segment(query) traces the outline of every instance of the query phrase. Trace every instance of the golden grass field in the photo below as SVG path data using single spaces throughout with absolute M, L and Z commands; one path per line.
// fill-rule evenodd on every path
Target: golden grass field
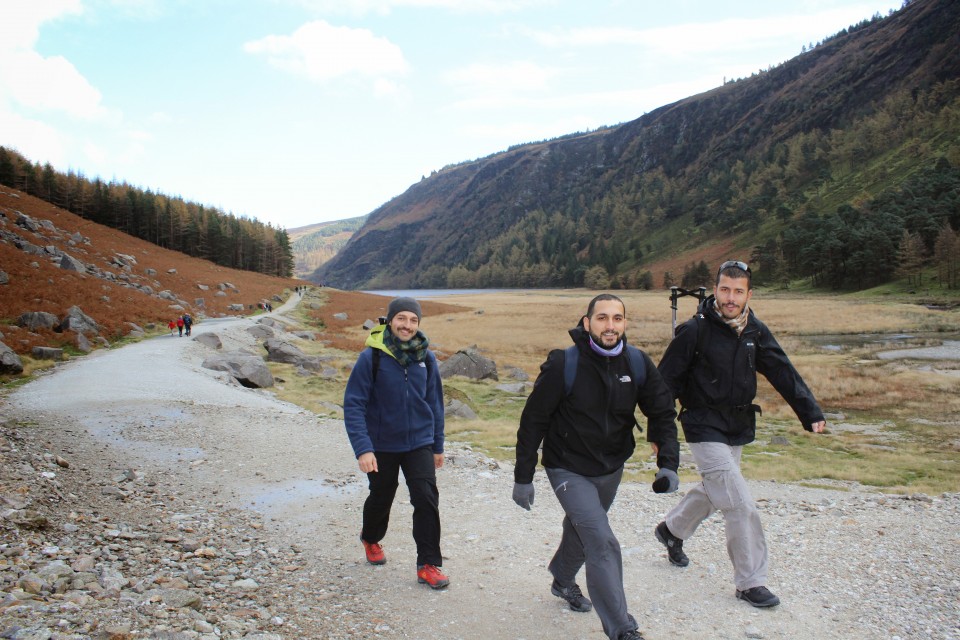
M 829 415 L 827 436 L 816 436 L 803 431 L 789 408 L 761 377 L 758 399 L 763 408 L 756 442 L 745 450 L 744 467 L 748 477 L 834 486 L 868 485 L 899 493 L 960 491 L 960 362 L 883 361 L 874 352 L 895 347 L 859 343 L 855 336 L 863 334 L 929 334 L 928 342 L 937 342 L 937 334 L 956 336 L 960 324 L 957 311 L 931 310 L 918 305 L 891 301 L 866 301 L 842 296 L 790 295 L 757 291 L 751 307 L 772 330 Z M 548 351 L 571 344 L 566 331 L 575 325 L 594 293 L 582 289 L 462 294 L 424 302 L 423 330 L 441 359 L 474 344 L 497 363 L 499 371 L 518 366 L 533 380 Z M 306 298 L 320 303 L 318 310 L 301 312 L 304 323 L 320 328 L 321 339 L 312 349 L 336 355 L 340 374 L 335 380 L 301 379 L 279 367 L 283 397 L 321 413 L 340 417 L 330 406 L 340 403 L 348 372 L 367 334 L 359 325 L 384 313 L 389 298 L 323 288 Z M 467 443 L 498 459 L 510 460 L 523 399 L 496 389 L 496 384 L 455 378 L 445 381 L 445 392 L 469 403 L 481 417 L 476 421 L 448 420 L 448 439 Z M 626 301 L 628 339 L 658 362 L 671 336 L 671 310 L 668 292 L 617 292 Z M 627 468 L 631 476 L 644 480 L 653 464 L 649 451 L 642 442 Z M 811 339 L 819 336 L 852 336 L 842 351 L 828 350 Z M 678 322 L 690 317 L 695 309 L 695 299 L 683 298 L 679 302 Z M 681 468 L 683 480 L 696 479 L 695 468 L 687 462 Z M 770 445 L 774 435 L 784 436 L 790 444 Z M 338 311 L 349 315 L 346 321 L 332 318 Z

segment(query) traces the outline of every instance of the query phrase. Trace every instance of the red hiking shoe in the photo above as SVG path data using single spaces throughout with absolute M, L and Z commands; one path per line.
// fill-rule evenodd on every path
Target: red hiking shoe
M 438 567 L 429 564 L 425 564 L 418 567 L 417 573 L 418 583 L 423 583 L 427 584 L 434 589 L 441 589 L 446 587 L 450 584 L 450 580 L 440 571 Z
M 382 545 L 378 543 L 370 543 L 360 538 L 365 551 L 367 561 L 371 564 L 378 565 L 382 565 L 386 563 L 386 560 Z

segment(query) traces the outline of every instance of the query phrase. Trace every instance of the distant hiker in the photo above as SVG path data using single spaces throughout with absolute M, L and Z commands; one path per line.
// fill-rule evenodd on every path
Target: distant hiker
M 648 355 L 627 344 L 625 307 L 621 299 L 611 294 L 601 294 L 592 300 L 576 328 L 569 330 L 575 346 L 551 351 L 544 362 L 521 415 L 517 438 L 513 501 L 529 511 L 534 501 L 534 479 L 538 450 L 543 445 L 542 461 L 550 484 L 565 513 L 560 544 L 547 568 L 553 576 L 551 593 L 565 600 L 572 611 L 585 612 L 595 609 L 610 640 L 643 640 L 636 621 L 627 610 L 620 545 L 606 517 L 621 482 L 625 462 L 635 451 L 633 429 L 637 424 L 634 412 L 637 406 L 648 419 L 647 439 L 656 455 L 659 469 L 653 486 L 656 492 L 672 492 L 678 488 L 679 449 L 673 397 Z M 574 580 L 584 564 L 589 601 Z
M 184 331 L 185 335 L 191 335 L 191 330 L 193 322 L 192 317 L 188 314 L 184 314 L 183 318 L 184 326 Z
M 185 322 L 183 316 L 178 316 L 176 323 L 179 332 L 179 336 L 182 338 L 185 325 Z
M 435 356 L 428 348 L 428 338 L 419 330 L 422 306 L 413 298 L 399 297 L 388 303 L 386 322 L 373 329 L 348 379 L 343 404 L 346 430 L 361 471 L 367 474 L 370 492 L 364 504 L 361 540 L 369 564 L 384 564 L 386 560 L 380 541 L 386 536 L 391 507 L 398 487 L 399 470 L 403 471 L 413 509 L 413 535 L 417 549 L 417 580 L 435 589 L 446 587 L 450 581 L 441 571 L 439 495 L 435 473 L 444 463 L 444 409 L 442 385 Z
M 174 335 L 173 334 L 177 326 L 176 321 L 172 320 L 168 323 L 168 327 L 170 331 L 170 335 Z
M 769 330 L 747 306 L 752 295 L 751 272 L 746 262 L 726 261 L 718 269 L 714 293 L 700 304 L 697 315 L 676 328 L 676 333 L 658 366 L 662 376 L 683 407 L 679 416 L 685 436 L 703 481 L 690 490 L 655 529 L 656 538 L 667 547 L 669 561 L 684 568 L 689 562 L 682 545 L 705 519 L 718 509 L 723 515 L 729 557 L 733 563 L 736 597 L 756 607 L 774 607 L 781 602 L 767 587 L 768 553 L 759 513 L 740 469 L 742 448 L 755 439 L 756 414 L 761 408 L 755 404 L 757 373 L 763 374 L 797 414 L 805 430 L 821 434 L 826 426 L 823 414 L 813 395 Z

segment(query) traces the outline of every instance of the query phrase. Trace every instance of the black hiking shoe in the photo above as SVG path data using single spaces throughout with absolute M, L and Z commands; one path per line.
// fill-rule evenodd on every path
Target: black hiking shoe
M 618 636 L 618 640 L 644 640 L 643 636 L 642 636 L 638 630 L 632 630 L 623 633 Z
M 675 566 L 686 567 L 689 563 L 689 559 L 683 551 L 683 540 L 674 536 L 669 530 L 665 522 L 660 522 L 655 529 L 655 535 L 658 541 L 662 543 L 667 548 L 669 561 Z
M 589 612 L 592 608 L 592 603 L 583 594 L 578 585 L 574 584 L 568 587 L 561 587 L 555 579 L 551 586 L 551 593 L 556 596 L 566 600 L 571 610 L 578 612 Z
M 753 606 L 758 608 L 773 607 L 780 604 L 780 599 L 764 586 L 758 586 L 743 591 L 737 590 L 736 597 L 747 602 Z

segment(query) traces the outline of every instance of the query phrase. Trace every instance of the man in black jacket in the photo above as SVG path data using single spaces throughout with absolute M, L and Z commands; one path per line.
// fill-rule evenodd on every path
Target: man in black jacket
M 767 327 L 755 317 L 748 304 L 752 294 L 750 269 L 745 262 L 725 261 L 718 270 L 714 294 L 701 303 L 696 316 L 678 327 L 658 367 L 665 381 L 682 405 L 680 418 L 686 440 L 698 466 L 703 481 L 686 494 L 655 529 L 656 538 L 667 547 L 669 562 L 680 567 L 690 563 L 682 547 L 703 520 L 719 509 L 724 517 L 728 554 L 733 564 L 736 597 L 756 607 L 776 606 L 781 601 L 766 587 L 768 558 L 767 549 L 758 511 L 740 469 L 742 447 L 755 439 L 755 416 L 760 409 L 755 403 L 757 373 L 763 374 L 791 407 L 807 431 L 822 433 L 825 427 L 824 416 L 813 395 Z
M 543 462 L 549 481 L 565 512 L 560 545 L 548 567 L 554 579 L 550 591 L 567 602 L 571 610 L 585 612 L 595 607 L 606 634 L 613 640 L 642 640 L 635 620 L 627 611 L 620 546 L 608 522 L 607 513 L 615 497 L 623 472 L 623 466 L 634 450 L 633 426 L 637 426 L 634 410 L 638 406 L 648 420 L 647 439 L 656 453 L 658 469 L 653 490 L 666 493 L 677 490 L 679 454 L 673 397 L 652 361 L 642 352 L 626 344 L 624 303 L 614 295 L 602 294 L 590 301 L 587 313 L 570 333 L 575 345 L 575 350 L 552 350 L 542 367 L 521 416 L 517 437 L 514 501 L 528 511 L 534 501 L 534 478 L 538 449 L 543 442 Z M 593 602 L 584 597 L 574 577 L 585 564 L 587 590 Z M 576 369 L 564 370 L 568 357 L 576 358 Z

